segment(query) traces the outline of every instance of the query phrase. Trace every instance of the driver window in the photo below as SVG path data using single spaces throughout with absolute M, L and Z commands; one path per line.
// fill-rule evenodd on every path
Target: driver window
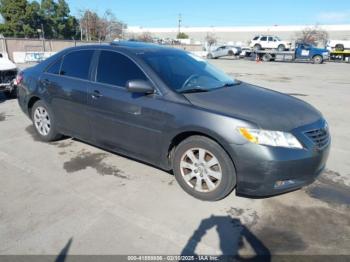
M 268 37 L 268 41 L 273 41 L 273 38 L 272 37 Z
M 267 37 L 263 37 L 262 36 L 261 41 L 267 41 Z

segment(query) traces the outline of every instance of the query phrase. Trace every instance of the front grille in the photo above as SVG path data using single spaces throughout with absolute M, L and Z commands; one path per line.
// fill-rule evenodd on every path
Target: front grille
M 16 70 L 7 70 L 5 71 L 0 71 L 0 83 L 3 84 L 8 84 L 12 82 L 12 80 L 14 80 L 16 78 L 17 72 Z
M 328 145 L 330 140 L 330 135 L 327 127 L 322 128 L 305 132 L 306 136 L 313 141 L 314 144 L 320 149 L 321 149 Z

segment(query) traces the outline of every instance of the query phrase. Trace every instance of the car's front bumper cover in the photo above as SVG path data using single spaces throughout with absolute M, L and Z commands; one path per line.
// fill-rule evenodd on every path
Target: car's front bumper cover
M 303 138 L 303 131 L 308 130 L 320 124 L 319 122 L 299 130 L 295 132 L 301 135 L 298 137 L 304 145 L 305 149 L 293 149 L 277 147 L 264 146 L 251 143 L 247 143 L 243 145 L 231 145 L 233 153 L 232 157 L 237 160 L 235 164 L 237 175 L 237 194 L 256 196 L 267 196 L 274 195 L 294 190 L 300 188 L 313 182 L 320 173 L 324 170 L 330 149 L 330 136 L 328 144 L 321 148 L 317 148 L 305 135 Z

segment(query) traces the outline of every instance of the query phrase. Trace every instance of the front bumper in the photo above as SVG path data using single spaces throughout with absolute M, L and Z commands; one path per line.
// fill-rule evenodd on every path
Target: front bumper
M 15 85 L 14 87 L 13 83 L 1 83 L 0 86 L 0 92 L 2 91 L 13 92 L 11 91 L 15 89 Z
M 237 194 L 256 196 L 270 196 L 291 191 L 312 183 L 316 178 L 324 170 L 330 150 L 330 137 L 329 143 L 320 149 L 309 140 L 300 130 L 295 130 L 299 134 L 298 138 L 304 145 L 305 149 L 292 149 L 277 147 L 264 146 L 251 143 L 247 143 L 243 145 L 230 145 L 233 152 L 232 156 L 235 161 L 237 176 Z M 312 126 L 316 126 L 320 123 L 316 123 L 308 127 L 304 127 L 304 130 L 311 130 Z

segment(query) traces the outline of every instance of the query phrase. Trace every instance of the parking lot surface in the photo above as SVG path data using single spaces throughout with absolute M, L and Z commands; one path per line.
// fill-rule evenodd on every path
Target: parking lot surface
M 236 254 L 241 257 L 250 257 L 256 254 L 350 254 L 350 120 L 350 84 L 349 65 L 328 63 L 321 65 L 286 63 L 263 63 L 226 59 L 210 61 L 235 78 L 292 95 L 310 103 L 319 109 L 329 122 L 332 136 L 332 149 L 327 168 L 317 181 L 306 188 L 286 194 L 264 199 L 254 199 L 236 196 L 234 192 L 222 201 L 210 203 L 196 200 L 181 190 L 171 174 L 150 166 L 100 149 L 77 140 L 68 138 L 52 143 L 43 143 L 38 140 L 30 121 L 20 110 L 16 100 L 7 100 L 0 96 L 0 254 L 59 254 L 68 243 L 69 254 L 163 254 Z

